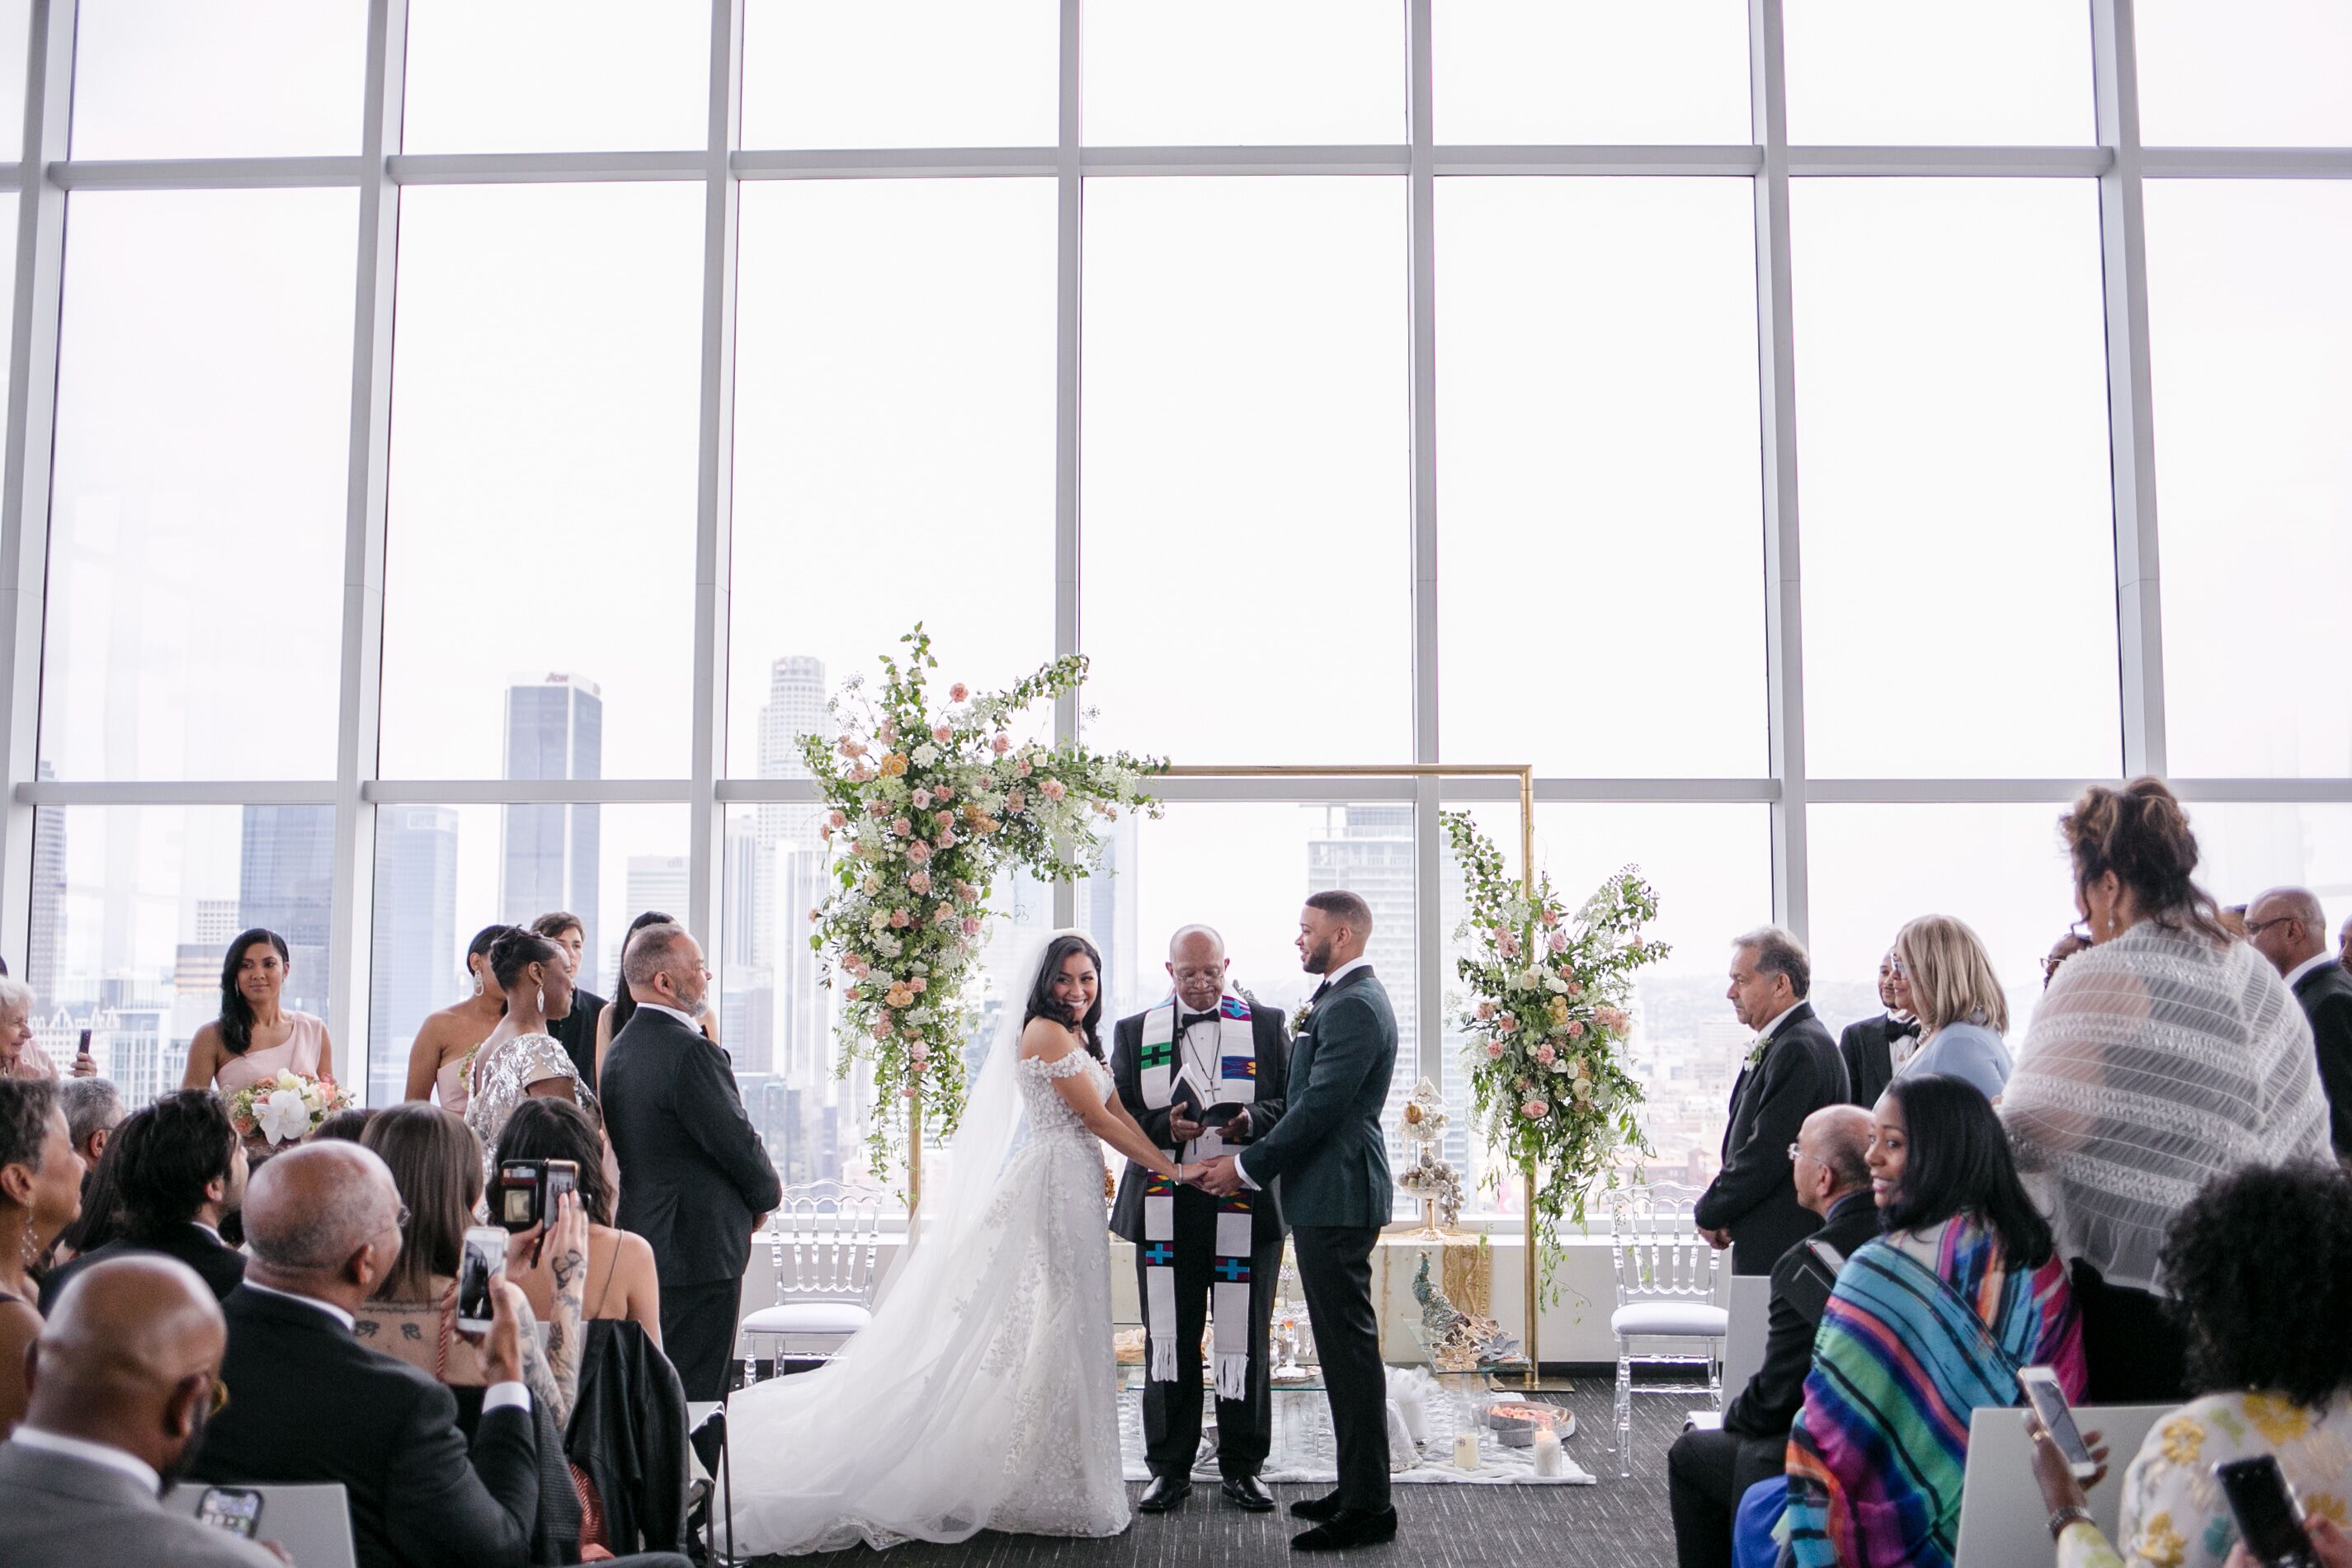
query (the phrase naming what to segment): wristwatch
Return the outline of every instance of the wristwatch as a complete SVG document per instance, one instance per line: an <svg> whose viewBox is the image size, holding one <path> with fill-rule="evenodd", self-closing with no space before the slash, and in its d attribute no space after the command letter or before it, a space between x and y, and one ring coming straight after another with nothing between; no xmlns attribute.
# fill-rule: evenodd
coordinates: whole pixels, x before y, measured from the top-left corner
<svg viewBox="0 0 2352 1568"><path fill-rule="evenodd" d="M2068 1526L2076 1522L2096 1524L2088 1509L2077 1504L2068 1504L2054 1511L2050 1517L2048 1528L2054 1542Z"/></svg>

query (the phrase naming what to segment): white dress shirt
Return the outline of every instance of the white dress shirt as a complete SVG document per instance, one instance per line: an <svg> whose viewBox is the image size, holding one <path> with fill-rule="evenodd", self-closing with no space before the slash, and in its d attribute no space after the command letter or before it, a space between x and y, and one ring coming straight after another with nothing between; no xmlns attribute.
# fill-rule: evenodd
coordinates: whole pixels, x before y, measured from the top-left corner
<svg viewBox="0 0 2352 1568"><path fill-rule="evenodd" d="M355 1329L355 1320L352 1314L333 1303L295 1292L272 1288L248 1278L244 1282L245 1289L298 1302L332 1317L348 1332ZM530 1405L528 1386L520 1381L508 1381L490 1385L486 1388L482 1407L484 1413L510 1406L529 1411Z"/></svg>
<svg viewBox="0 0 2352 1568"><path fill-rule="evenodd" d="M702 1032L701 1020L685 1011L662 1004L638 1001L635 1005L638 1009L667 1015L676 1019L698 1034Z"/></svg>
<svg viewBox="0 0 2352 1568"><path fill-rule="evenodd" d="M59 1455L116 1470L135 1479L148 1496L160 1498L163 1484L157 1470L125 1449L40 1429L28 1424L20 1424L12 1434L13 1440L24 1447Z"/></svg>
<svg viewBox="0 0 2352 1568"><path fill-rule="evenodd" d="M1806 1004L1805 999L1801 998L1768 1022L1759 1032L1759 1040L1768 1041L1771 1039L1780 1025L1796 1010Z"/></svg>

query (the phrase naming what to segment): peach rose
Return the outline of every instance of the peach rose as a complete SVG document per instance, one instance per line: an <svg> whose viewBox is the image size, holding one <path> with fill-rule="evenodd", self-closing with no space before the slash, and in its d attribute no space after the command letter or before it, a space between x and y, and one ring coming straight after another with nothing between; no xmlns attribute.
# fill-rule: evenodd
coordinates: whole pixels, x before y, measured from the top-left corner
<svg viewBox="0 0 2352 1568"><path fill-rule="evenodd" d="M904 776L908 769L908 761L905 756L895 751L884 756L880 765L880 771L885 778L896 778Z"/></svg>

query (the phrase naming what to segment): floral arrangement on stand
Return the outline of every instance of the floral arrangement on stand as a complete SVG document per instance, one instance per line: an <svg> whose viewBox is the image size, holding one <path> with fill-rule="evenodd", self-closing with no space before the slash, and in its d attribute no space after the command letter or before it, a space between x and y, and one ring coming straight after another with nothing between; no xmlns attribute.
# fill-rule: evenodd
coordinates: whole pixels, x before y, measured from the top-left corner
<svg viewBox="0 0 2352 1568"><path fill-rule="evenodd" d="M349 1106L353 1097L330 1076L309 1077L285 1069L275 1075L223 1095L233 1125L243 1138L259 1137L268 1147L293 1143L307 1137L331 1114Z"/></svg>
<svg viewBox="0 0 2352 1568"><path fill-rule="evenodd" d="M1656 894L1632 865L1610 876L1578 910L1568 910L1544 876L1528 883L1507 874L1501 852L1465 812L1444 812L1441 819L1465 880L1469 914L1456 937L1471 948L1455 966L1470 998L1458 1021L1466 1035L1473 1108L1491 1147L1529 1177L1528 1197L1538 1226L1544 1288L1557 1301L1551 1280L1562 1218L1583 1221L1587 1192L1598 1182L1613 1186L1615 1155L1623 1148L1647 1149L1635 1115L1643 1092L1624 1061L1634 972L1667 956L1668 945L1642 938L1642 926L1657 914Z"/></svg>
<svg viewBox="0 0 2352 1568"><path fill-rule="evenodd" d="M1429 1078L1420 1082L1401 1113L1400 1135L1413 1155L1395 1179L1396 1186L1423 1203L1424 1210L1423 1238L1454 1230L1465 1195L1454 1166L1437 1155L1437 1146L1449 1122L1441 1093Z"/></svg>
<svg viewBox="0 0 2352 1568"><path fill-rule="evenodd" d="M964 992L982 946L989 889L1001 870L1017 866L1047 882L1084 876L1100 852L1094 827L1132 809L1157 817L1160 806L1140 789L1140 779L1165 764L1125 754L1014 741L1012 731L1026 710L1076 691L1087 674L1084 656L1058 658L1005 691L976 695L957 682L935 709L928 685L937 659L920 622L900 640L908 646L904 661L885 654L878 688L853 676L829 706L835 733L803 737L803 752L828 808L818 829L829 847L837 891L812 912L811 945L841 977L842 1077L861 1061L871 1069L877 1104L867 1137L877 1172L905 1153L910 1125L887 1109L911 1100L951 1133L963 1107L966 1045L977 1015Z"/></svg>

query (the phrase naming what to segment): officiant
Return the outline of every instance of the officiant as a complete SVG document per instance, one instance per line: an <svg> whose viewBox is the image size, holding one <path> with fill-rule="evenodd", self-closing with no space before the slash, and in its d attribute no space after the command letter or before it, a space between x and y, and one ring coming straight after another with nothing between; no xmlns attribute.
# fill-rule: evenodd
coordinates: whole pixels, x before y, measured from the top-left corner
<svg viewBox="0 0 2352 1568"><path fill-rule="evenodd" d="M1225 1498L1249 1511L1271 1511L1276 1502L1257 1479L1271 1442L1269 1324L1277 1292L1285 1232L1276 1193L1245 1190L1226 1197L1160 1179L1130 1161L1118 1188L1110 1228L1136 1245L1139 1292L1147 1328L1143 1420L1151 1482L1138 1506L1142 1512L1167 1512L1189 1496L1203 1416L1203 1370L1200 1349L1205 1322L1213 1323L1218 1463ZM1171 937L1167 968L1174 987L1171 998L1115 1026L1111 1066L1118 1094L1147 1135L1179 1163L1207 1161L1264 1136L1284 1112L1288 1051L1280 1010L1255 1002L1231 986L1223 939L1206 925L1187 925Z"/></svg>

